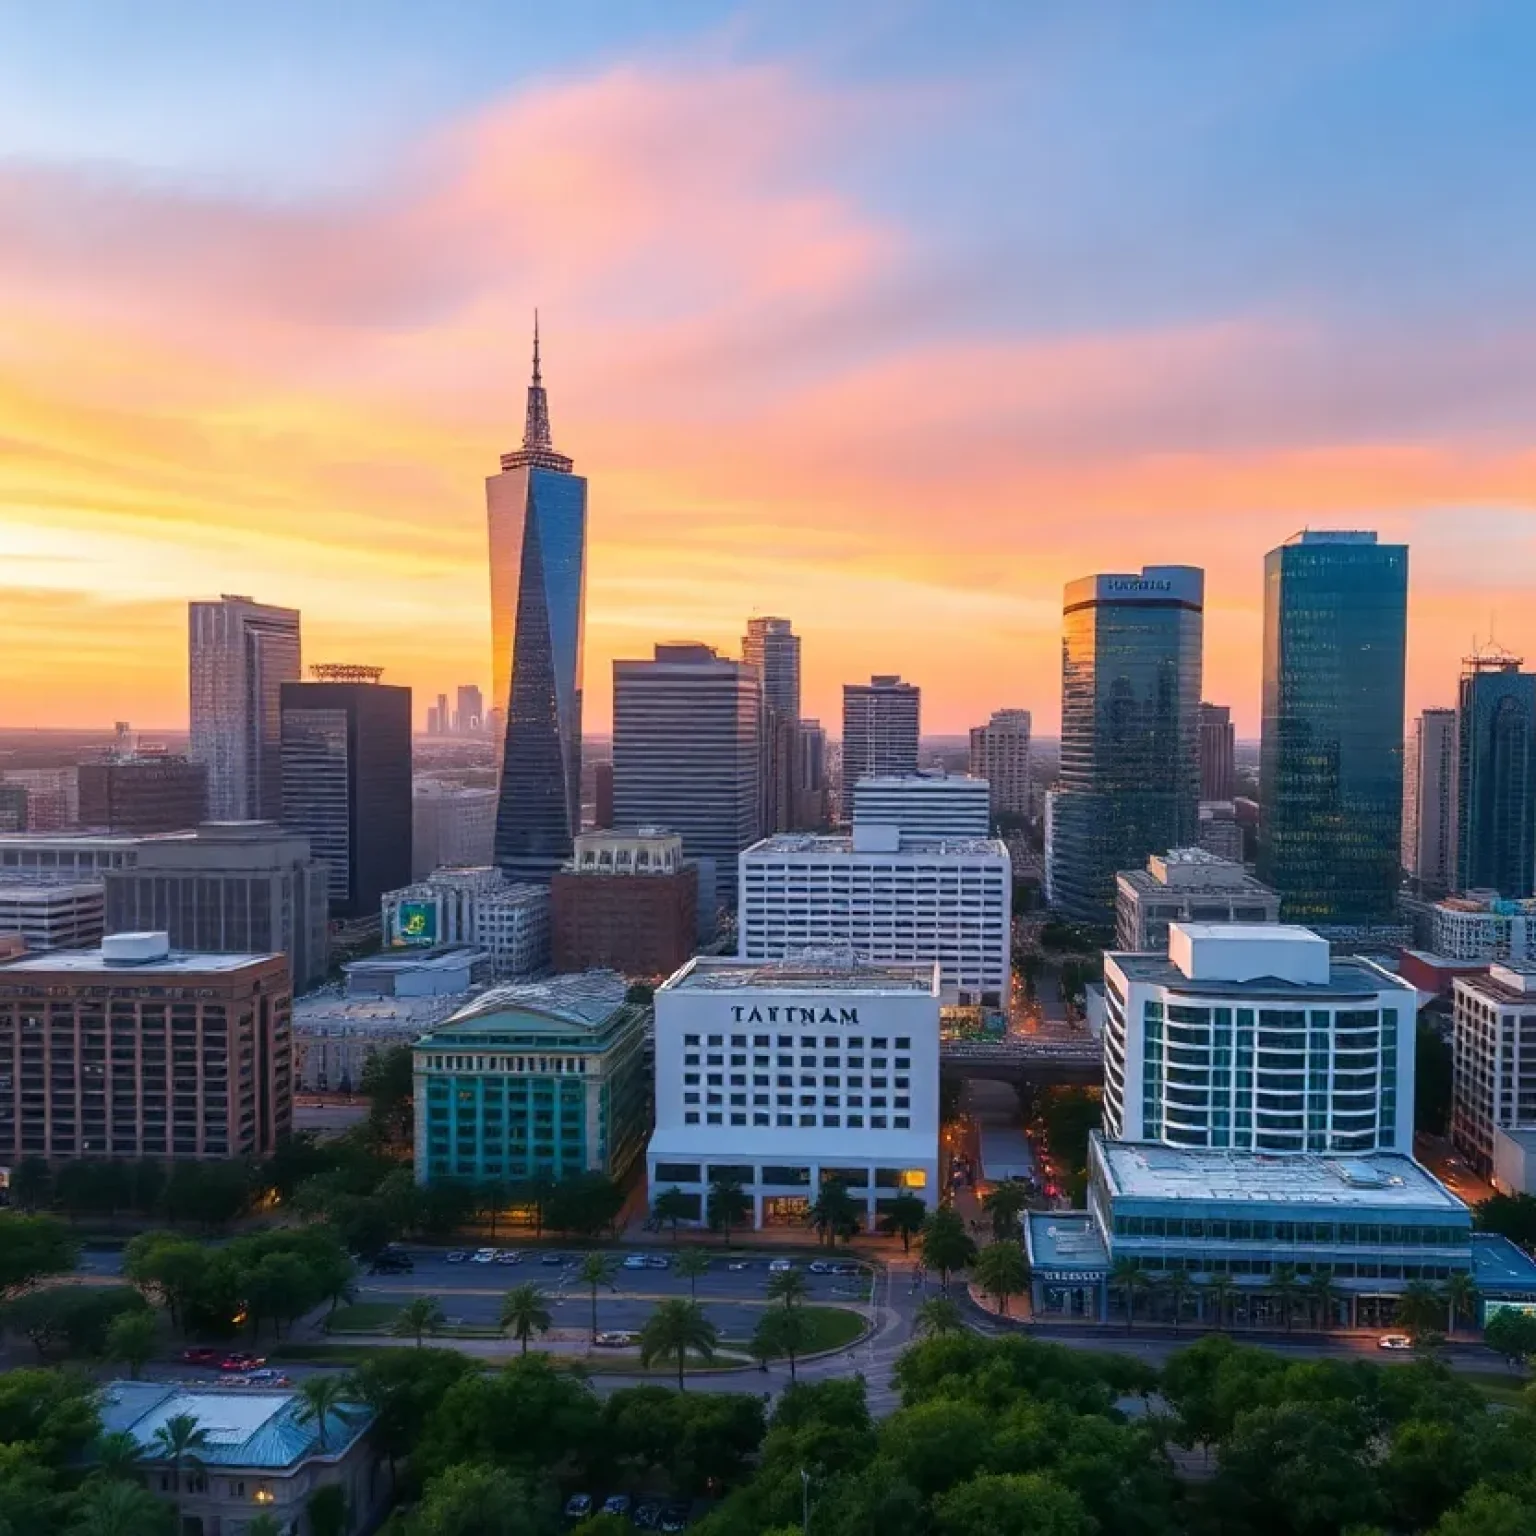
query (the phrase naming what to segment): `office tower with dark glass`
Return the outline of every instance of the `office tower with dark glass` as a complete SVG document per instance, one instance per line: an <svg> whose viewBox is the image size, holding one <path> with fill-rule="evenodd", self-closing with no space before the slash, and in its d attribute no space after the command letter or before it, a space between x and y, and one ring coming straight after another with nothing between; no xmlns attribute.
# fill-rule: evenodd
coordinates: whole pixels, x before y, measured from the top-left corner
<svg viewBox="0 0 1536 1536"><path fill-rule="evenodd" d="M1392 921L1399 876L1403 787L1403 742L1408 556L1407 546L1381 544L1372 532L1306 531L1266 555L1258 877L1281 894L1283 919L1308 925L1353 926Z"/></svg>
<svg viewBox="0 0 1536 1536"><path fill-rule="evenodd" d="M840 802L842 822L851 823L855 783L860 777L911 774L917 771L920 727L921 689L895 675L874 675L867 685L845 684L843 691L843 725Z"/></svg>
<svg viewBox="0 0 1536 1536"><path fill-rule="evenodd" d="M1456 887L1460 890L1486 889L1510 899L1530 898L1536 878L1536 676L1522 671L1522 659L1494 647L1464 659L1458 697L1456 777Z"/></svg>
<svg viewBox="0 0 1536 1536"><path fill-rule="evenodd" d="M800 697L800 638L793 633L790 619L778 617L756 617L749 619L742 643L743 660L757 669L762 683L763 714L762 825L765 830L789 830L795 823L796 807Z"/></svg>
<svg viewBox="0 0 1536 1536"><path fill-rule="evenodd" d="M712 648L694 641L656 645L653 660L614 660L613 669L613 821L617 828L666 827L682 835L684 855L699 862L701 910L713 913L716 903L735 905L738 855L761 837L760 677L755 666L718 656Z"/></svg>
<svg viewBox="0 0 1536 1536"><path fill-rule="evenodd" d="M1402 865L1417 894L1432 897L1447 895L1454 877L1456 812L1456 776L1457 711L1449 708L1429 708L1412 721L1405 755Z"/></svg>
<svg viewBox="0 0 1536 1536"><path fill-rule="evenodd" d="M320 665L310 669L315 681L286 683L282 690L282 817L285 828L307 836L313 855L328 865L331 915L354 919L378 913L383 894L410 882L412 852L411 689L380 684L380 668Z"/></svg>
<svg viewBox="0 0 1536 1536"><path fill-rule="evenodd" d="M1199 777L1199 711L1202 675L1203 571L1186 566L1153 566L1139 573L1089 576L1068 584L1064 593L1062 719L1059 779L1051 804L1051 886L1054 903L1073 920L1106 926L1114 922L1117 871L1142 868L1149 856L1195 843L1198 823Z"/></svg>
<svg viewBox="0 0 1536 1536"><path fill-rule="evenodd" d="M300 614L295 610L259 604L249 597L224 595L219 601L189 603L190 757L207 768L208 816L214 820L278 819L281 806L280 729L280 691L283 684L301 677Z"/></svg>
<svg viewBox="0 0 1536 1536"><path fill-rule="evenodd" d="M1224 802L1233 800L1235 792L1235 734L1228 707L1201 702L1199 713L1200 798L1202 802Z"/></svg>
<svg viewBox="0 0 1536 1536"><path fill-rule="evenodd" d="M547 881L571 855L574 833L580 829L582 685L587 483L573 472L573 461L553 448L535 324L533 365L522 448L502 455L500 473L487 478L493 650L493 707L505 710L495 854L496 866L511 879Z"/></svg>

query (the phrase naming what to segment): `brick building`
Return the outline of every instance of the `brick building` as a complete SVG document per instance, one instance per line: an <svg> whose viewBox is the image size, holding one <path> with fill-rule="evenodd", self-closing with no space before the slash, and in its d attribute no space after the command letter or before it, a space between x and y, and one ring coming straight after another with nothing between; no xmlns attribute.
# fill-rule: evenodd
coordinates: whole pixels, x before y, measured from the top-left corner
<svg viewBox="0 0 1536 1536"><path fill-rule="evenodd" d="M137 834L162 833L192 829L207 818L208 776L206 765L183 757L147 755L80 763L78 770L79 815L80 825L110 832Z"/></svg>

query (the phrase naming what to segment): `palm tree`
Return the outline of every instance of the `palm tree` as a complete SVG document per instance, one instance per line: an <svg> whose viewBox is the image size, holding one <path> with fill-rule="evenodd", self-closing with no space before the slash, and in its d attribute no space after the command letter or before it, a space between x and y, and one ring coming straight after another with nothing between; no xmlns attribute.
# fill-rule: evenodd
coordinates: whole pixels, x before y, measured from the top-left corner
<svg viewBox="0 0 1536 1536"><path fill-rule="evenodd" d="M880 1222L880 1231L888 1235L900 1235L904 1254L910 1252L910 1239L921 1230L927 1215L927 1208L922 1199L911 1191L903 1191L890 1199Z"/></svg>
<svg viewBox="0 0 1536 1536"><path fill-rule="evenodd" d="M1175 1332L1180 1330L1185 1303L1194 1290L1194 1283L1185 1269L1171 1270L1162 1280L1158 1287L1159 1292L1168 1298L1171 1306L1172 1319Z"/></svg>
<svg viewBox="0 0 1536 1536"><path fill-rule="evenodd" d="M300 1386L299 1394L303 1401L295 1417L298 1423L314 1423L317 1431L317 1449L323 1454L327 1448L328 1421L334 1417L345 1422L351 1417L352 1397L348 1383L344 1377L332 1374L320 1374L305 1379Z"/></svg>
<svg viewBox="0 0 1536 1536"><path fill-rule="evenodd" d="M1397 1310L1398 1321L1416 1340L1422 1335L1435 1332L1443 1315L1442 1300L1434 1287L1422 1280L1415 1280L1408 1283L1398 1301Z"/></svg>
<svg viewBox="0 0 1536 1536"><path fill-rule="evenodd" d="M782 1301L787 1309L805 1300L809 1289L807 1280L799 1270L793 1269L770 1274L767 1285L767 1297L773 1301Z"/></svg>
<svg viewBox="0 0 1536 1536"><path fill-rule="evenodd" d="M811 1344L813 1330L811 1320L803 1308L771 1308L764 1313L755 1330L751 1347L752 1352L760 1361L782 1356L788 1359L792 1383L796 1378L797 1357Z"/></svg>
<svg viewBox="0 0 1536 1536"><path fill-rule="evenodd" d="M1295 1303L1303 1288L1294 1264L1281 1263L1274 1266L1267 1288L1279 1303L1281 1308L1286 1332L1291 1330Z"/></svg>
<svg viewBox="0 0 1536 1536"><path fill-rule="evenodd" d="M659 1304L643 1328L640 1341L641 1366L649 1367L654 1361L672 1359L676 1362L679 1391L684 1390L686 1357L691 1351L707 1362L713 1359L718 1333L697 1302L671 1299Z"/></svg>
<svg viewBox="0 0 1536 1536"><path fill-rule="evenodd" d="M689 1281L691 1298L696 1298L696 1280L709 1272L711 1262L709 1255L703 1250L696 1248L686 1248L679 1253L674 1264L675 1274Z"/></svg>
<svg viewBox="0 0 1536 1536"><path fill-rule="evenodd" d="M1017 1236L1019 1230L1020 1218L1028 1203L1028 1196L1023 1184L1010 1178L996 1186L983 1200L983 1209L990 1215L995 1239L1000 1242Z"/></svg>
<svg viewBox="0 0 1536 1536"><path fill-rule="evenodd" d="M1448 1333L1454 1333L1458 1319L1464 1314L1469 1320L1475 1319L1479 1293L1473 1276L1467 1271L1453 1271L1442 1284L1441 1291L1448 1310Z"/></svg>
<svg viewBox="0 0 1536 1536"><path fill-rule="evenodd" d="M725 1244L729 1246L733 1228L740 1226L748 1219L752 1209L751 1201L738 1181L721 1180L713 1183L708 1193L706 1213L709 1229L722 1232Z"/></svg>
<svg viewBox="0 0 1536 1536"><path fill-rule="evenodd" d="M109 1479L89 1482L81 1492L69 1530L70 1536L160 1536L166 1525L166 1510L162 1502L145 1488L135 1483Z"/></svg>
<svg viewBox="0 0 1536 1536"><path fill-rule="evenodd" d="M1127 1333L1132 1330L1134 1323L1134 1310L1136 1293L1150 1289L1152 1283L1151 1276L1144 1270L1136 1259L1124 1255L1115 1260L1109 1275L1109 1284L1120 1291L1125 1306Z"/></svg>
<svg viewBox="0 0 1536 1536"><path fill-rule="evenodd" d="M973 1268L974 1281L984 1293L993 1297L1002 1315L1007 1315L1009 1297L1025 1292L1029 1284L1029 1269L1018 1240L1004 1240L989 1245L981 1250Z"/></svg>
<svg viewBox="0 0 1536 1536"><path fill-rule="evenodd" d="M1237 1290L1237 1284L1230 1275L1223 1273L1216 1273L1203 1283L1202 1289L1204 1297L1214 1302L1216 1309L1216 1329L1221 1332L1226 1324L1231 1302Z"/></svg>
<svg viewBox="0 0 1536 1536"><path fill-rule="evenodd" d="M414 1299L403 1307L391 1327L391 1334L396 1337L414 1337L417 1348L422 1346L423 1335L428 1334L436 1335L446 1323L446 1317L442 1307L435 1297L421 1296Z"/></svg>
<svg viewBox="0 0 1536 1536"><path fill-rule="evenodd" d="M106 1479L135 1480L139 1475L142 1450L136 1439L127 1431L116 1431L99 1436L95 1444L92 1459L95 1471Z"/></svg>
<svg viewBox="0 0 1536 1536"><path fill-rule="evenodd" d="M592 1339L595 1344L598 1329L597 1298L599 1288L605 1286L611 1290L615 1289L614 1282L615 1267L613 1259L609 1255L594 1251L585 1255L578 1272L579 1281L589 1287L591 1312L590 1318Z"/></svg>
<svg viewBox="0 0 1536 1536"><path fill-rule="evenodd" d="M945 1296L936 1296L924 1301L917 1310L915 1320L916 1332L923 1337L936 1337L961 1331L965 1326L962 1313L957 1303Z"/></svg>
<svg viewBox="0 0 1536 1536"><path fill-rule="evenodd" d="M1333 1282L1333 1271L1325 1266L1314 1270L1307 1280L1307 1288L1311 1302L1316 1306L1320 1328L1326 1332L1333 1324L1337 1304L1342 1294Z"/></svg>
<svg viewBox="0 0 1536 1536"><path fill-rule="evenodd" d="M818 1197L807 1210L805 1221L817 1231L819 1241L834 1247L839 1238L849 1239L859 1231L861 1207L849 1192L846 1184L839 1180L831 1179L823 1183Z"/></svg>
<svg viewBox="0 0 1536 1536"><path fill-rule="evenodd" d="M550 1330L552 1319L544 1295L536 1284L529 1283L514 1288L505 1294L500 1313L499 1322L502 1333L510 1332L522 1343L522 1353L526 1355L530 1337L535 1331L542 1335Z"/></svg>
<svg viewBox="0 0 1536 1536"><path fill-rule="evenodd" d="M188 1466L198 1467L202 1465L201 1455L212 1447L208 1434L192 1414L174 1414L157 1428L151 1440L151 1453L156 1458L170 1463L173 1477L173 1490L179 1519L183 1469Z"/></svg>

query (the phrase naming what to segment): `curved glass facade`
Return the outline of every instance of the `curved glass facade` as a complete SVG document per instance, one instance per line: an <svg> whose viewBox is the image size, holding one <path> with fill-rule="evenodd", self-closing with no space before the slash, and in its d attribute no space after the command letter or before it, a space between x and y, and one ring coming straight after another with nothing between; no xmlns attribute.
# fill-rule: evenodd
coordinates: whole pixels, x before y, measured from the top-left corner
<svg viewBox="0 0 1536 1536"><path fill-rule="evenodd" d="M1491 889L1506 898L1530 898L1536 878L1536 687L1536 676L1521 672L1518 658L1495 656L1468 657L1461 676L1457 720L1457 797L1455 881L1456 890Z"/></svg>
<svg viewBox="0 0 1536 1536"><path fill-rule="evenodd" d="M1374 533L1304 533L1266 556L1258 878L1281 894L1283 921L1307 924L1360 924L1392 921L1399 878L1403 790L1403 742L1408 554L1406 546L1378 544Z"/></svg>

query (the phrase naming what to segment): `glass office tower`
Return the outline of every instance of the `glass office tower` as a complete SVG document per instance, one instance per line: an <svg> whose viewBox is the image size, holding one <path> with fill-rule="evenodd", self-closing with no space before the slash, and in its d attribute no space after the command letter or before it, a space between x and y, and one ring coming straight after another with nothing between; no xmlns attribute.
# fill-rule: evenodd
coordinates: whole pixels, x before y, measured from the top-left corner
<svg viewBox="0 0 1536 1536"><path fill-rule="evenodd" d="M1458 890L1491 889L1507 899L1531 897L1536 866L1536 678L1521 671L1521 659L1496 649L1465 658L1460 684L1457 715L1457 751L1455 884Z"/></svg>
<svg viewBox="0 0 1536 1536"><path fill-rule="evenodd" d="M1398 884L1403 790L1403 742L1408 554L1406 546L1379 544L1373 532L1307 532L1297 535L1266 556L1258 877L1281 894L1283 921L1315 925L1351 926L1392 921Z"/></svg>
<svg viewBox="0 0 1536 1536"><path fill-rule="evenodd" d="M1138 575L1097 575L1069 583L1064 592L1061 766L1052 803L1051 886L1054 905L1075 921L1107 926L1113 923L1116 872L1142 867L1149 855L1192 844L1197 835L1199 787L1199 709L1202 681L1203 571L1188 566L1147 567Z"/></svg>
<svg viewBox="0 0 1536 1536"><path fill-rule="evenodd" d="M553 451L536 326L523 449L501 456L501 472L487 479L492 611L494 703L506 711L494 855L496 866L512 879L547 881L570 855L580 823L581 719L586 530L586 480L572 474L573 460Z"/></svg>

